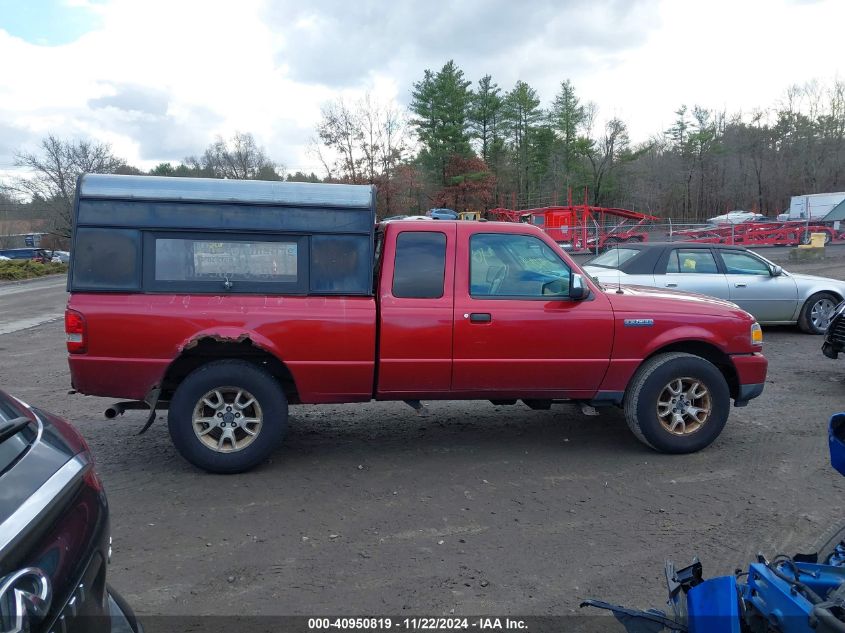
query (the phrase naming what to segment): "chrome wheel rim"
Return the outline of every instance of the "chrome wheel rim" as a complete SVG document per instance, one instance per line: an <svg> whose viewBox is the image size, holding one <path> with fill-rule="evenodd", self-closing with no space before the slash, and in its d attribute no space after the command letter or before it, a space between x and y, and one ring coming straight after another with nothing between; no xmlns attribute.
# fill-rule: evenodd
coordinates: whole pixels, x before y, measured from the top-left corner
<svg viewBox="0 0 845 633"><path fill-rule="evenodd" d="M216 452L230 453L242 450L254 442L261 430L263 423L263 414L260 405L254 396L243 388L224 386L208 391L196 404L193 412L192 421L193 430L203 445Z"/></svg>
<svg viewBox="0 0 845 633"><path fill-rule="evenodd" d="M658 396L657 405L657 416L663 428L671 434L680 436L689 435L698 431L705 425L709 418L712 410L712 399L708 389L703 382L698 379L689 377L675 378L665 386Z"/></svg>
<svg viewBox="0 0 845 633"><path fill-rule="evenodd" d="M826 297L817 301L812 307L810 317L812 324L817 330L824 331L829 327L836 306L834 302Z"/></svg>

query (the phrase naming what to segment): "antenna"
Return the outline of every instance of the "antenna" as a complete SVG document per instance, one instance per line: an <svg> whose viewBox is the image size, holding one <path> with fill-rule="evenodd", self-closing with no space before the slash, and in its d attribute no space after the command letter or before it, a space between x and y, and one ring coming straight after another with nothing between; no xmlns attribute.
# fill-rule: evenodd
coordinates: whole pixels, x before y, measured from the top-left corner
<svg viewBox="0 0 845 633"><path fill-rule="evenodd" d="M624 294L621 288L621 272L620 265L621 267L620 258L619 246L618 242L615 246L617 263L617 287L616 294Z"/></svg>

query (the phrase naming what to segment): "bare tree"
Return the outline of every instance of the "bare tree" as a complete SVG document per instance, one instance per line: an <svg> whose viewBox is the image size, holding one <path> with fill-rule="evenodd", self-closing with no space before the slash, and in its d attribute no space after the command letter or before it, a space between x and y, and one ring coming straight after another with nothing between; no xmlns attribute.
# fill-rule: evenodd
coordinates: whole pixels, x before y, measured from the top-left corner
<svg viewBox="0 0 845 633"><path fill-rule="evenodd" d="M603 185L607 178L622 161L629 148L629 139L626 125L619 118L614 118L607 122L603 136L587 145L585 153L591 166L593 178L591 191L593 198L593 204L599 204Z"/></svg>
<svg viewBox="0 0 845 633"><path fill-rule="evenodd" d="M41 200L52 214L52 228L58 235L69 237L71 228L73 203L78 176L85 173L109 174L136 171L127 165L126 161L113 155L109 145L85 140L63 140L51 134L42 139L39 152L20 152L15 155L15 164L32 172L32 177L17 178L9 188L30 198Z"/></svg>
<svg viewBox="0 0 845 633"><path fill-rule="evenodd" d="M219 136L205 151L201 157L192 156L185 159L186 164L201 175L207 177L245 180L249 179L278 180L282 179L280 172L284 169L268 158L264 149L258 146L252 134L238 132L228 141Z"/></svg>
<svg viewBox="0 0 845 633"><path fill-rule="evenodd" d="M345 182L375 184L379 185L380 206L388 214L393 207L391 182L395 175L396 169L408 156L410 144L406 120L402 113L390 103L380 103L367 94L350 108L341 98L322 107L322 119L317 130L322 147L315 144L312 150L322 164L329 179L336 178ZM333 154L335 158L332 163L328 156Z"/></svg>

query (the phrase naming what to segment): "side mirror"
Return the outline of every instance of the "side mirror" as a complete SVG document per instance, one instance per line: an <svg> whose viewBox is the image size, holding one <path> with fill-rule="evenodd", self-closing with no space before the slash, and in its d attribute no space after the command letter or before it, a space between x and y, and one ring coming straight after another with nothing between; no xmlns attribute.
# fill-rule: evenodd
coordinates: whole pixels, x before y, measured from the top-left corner
<svg viewBox="0 0 845 633"><path fill-rule="evenodd" d="M579 274L573 274L571 280L569 291L569 298L575 300L581 300L587 297L589 289L584 282L583 277Z"/></svg>
<svg viewBox="0 0 845 633"><path fill-rule="evenodd" d="M783 271L782 267L778 265L773 265L770 270L771 272L771 276L775 277L780 276L782 275Z"/></svg>

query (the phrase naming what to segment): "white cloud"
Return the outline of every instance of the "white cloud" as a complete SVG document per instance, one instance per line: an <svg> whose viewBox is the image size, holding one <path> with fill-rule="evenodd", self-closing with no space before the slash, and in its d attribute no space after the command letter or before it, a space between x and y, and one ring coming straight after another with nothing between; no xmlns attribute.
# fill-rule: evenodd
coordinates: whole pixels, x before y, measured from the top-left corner
<svg viewBox="0 0 845 633"><path fill-rule="evenodd" d="M306 148L318 121L320 104L340 96L353 101L368 89L378 97L408 103L411 84L452 57L474 82L487 72L506 91L520 78L532 84L548 105L562 80L571 77L581 98L599 103L602 117L620 116L630 124L633 140L642 140L671 124L674 110L682 103L734 110L771 105L788 85L814 78L829 79L843 71L838 32L845 19L845 4L835 0L807 3L782 0L713 0L703 3L669 0L554 1L468 0L464 2L395 3L374 0L297 3L291 1L162 0L65 0L66 4L97 13L97 27L70 44L48 47L26 42L3 31L0 16L0 127L7 142L0 143L0 171L12 165L12 145L32 149L48 131L63 137L87 135L112 143L117 154L142 167L200 152L218 134L228 138L236 131L252 132L271 156L291 169L319 170Z"/></svg>

